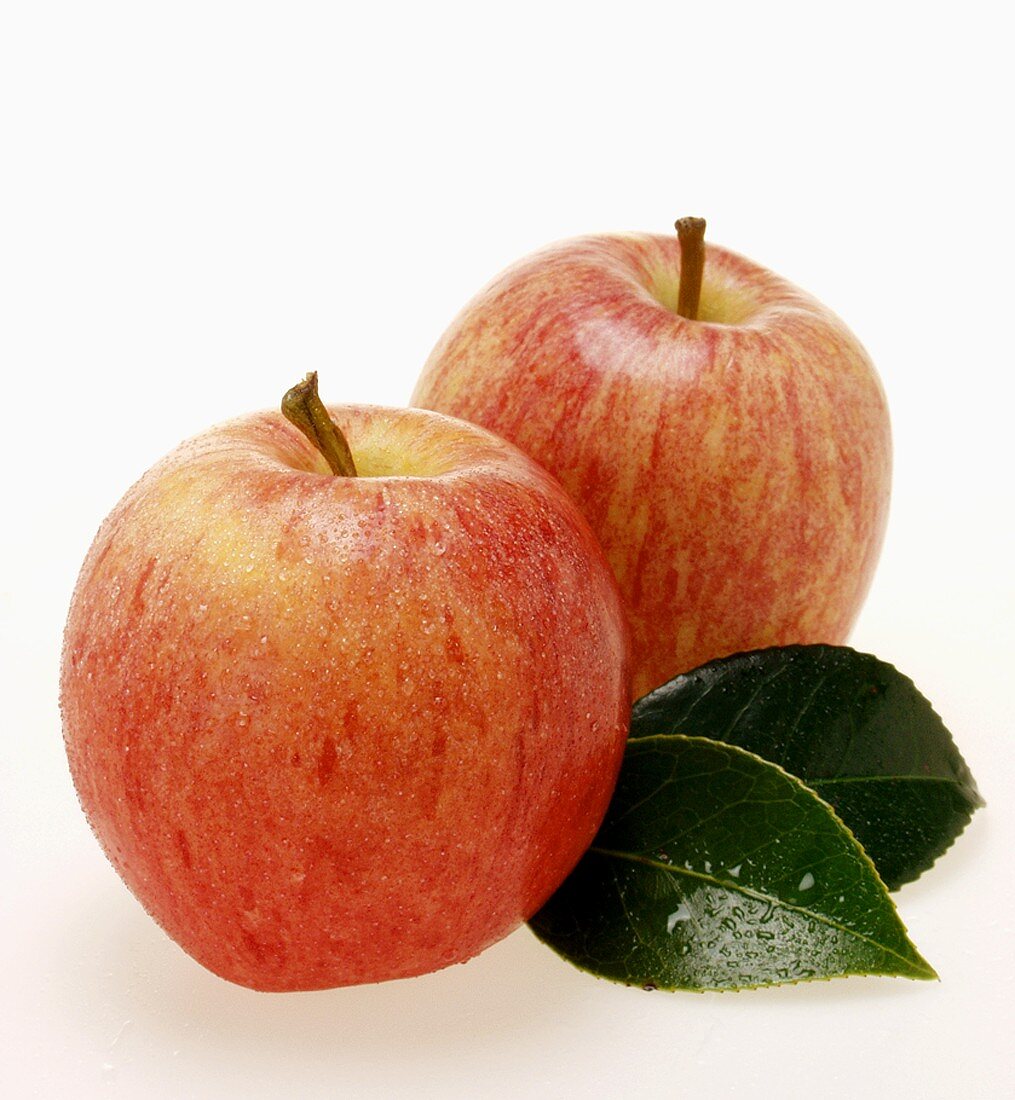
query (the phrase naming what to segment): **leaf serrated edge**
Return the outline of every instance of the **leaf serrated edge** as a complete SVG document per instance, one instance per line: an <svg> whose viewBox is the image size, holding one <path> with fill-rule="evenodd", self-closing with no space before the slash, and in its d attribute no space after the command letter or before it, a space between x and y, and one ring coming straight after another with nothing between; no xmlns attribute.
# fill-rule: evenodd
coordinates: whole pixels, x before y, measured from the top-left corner
<svg viewBox="0 0 1015 1100"><path fill-rule="evenodd" d="M855 978L872 978L898 980L940 980L937 975L915 979L908 975L889 972L845 971L834 974L816 974L806 977L724 986L700 986L639 983L605 975L594 970L559 952L550 941L544 938L530 920L528 927L537 940L549 948L562 962L576 970L597 980L641 991L657 991L669 993L687 993L700 996L722 994L732 994L824 982L832 982Z"/></svg>
<svg viewBox="0 0 1015 1100"><path fill-rule="evenodd" d="M716 658L678 674L665 683L651 690L632 704L632 714L655 695L665 692L677 680L694 675L711 666L731 664L738 660L779 652L784 654L821 651L832 653L848 653L860 658L869 660L891 671L910 686L923 702L945 732L948 743L955 753L965 775L955 779L944 777L911 777L916 778L935 778L955 783L968 792L973 806L970 817L976 809L985 807L986 803L950 729L929 699L916 684L914 680L895 665L873 654L850 646L817 643L762 647L757 649L740 651ZM658 734L638 735L633 732L634 721L632 717L632 731L629 731L628 742L642 741ZM869 778L901 779L910 778L903 776L861 776L857 779ZM717 738L710 738L718 743L730 744ZM713 683L704 694L715 688ZM823 777L830 780L839 777ZM787 655L787 664L792 662Z"/></svg>
<svg viewBox="0 0 1015 1100"><path fill-rule="evenodd" d="M892 884L884 883L891 894L895 893L903 887L917 881L943 858L966 832L972 822L975 811L987 805L977 793L977 801L973 804L966 814L961 826L947 841L941 849L920 863L913 874ZM938 778L938 782L955 786L955 781ZM859 776L856 782L868 782L873 781ZM830 781L823 779L814 781L820 783L825 783ZM815 792L820 798L820 792Z"/></svg>

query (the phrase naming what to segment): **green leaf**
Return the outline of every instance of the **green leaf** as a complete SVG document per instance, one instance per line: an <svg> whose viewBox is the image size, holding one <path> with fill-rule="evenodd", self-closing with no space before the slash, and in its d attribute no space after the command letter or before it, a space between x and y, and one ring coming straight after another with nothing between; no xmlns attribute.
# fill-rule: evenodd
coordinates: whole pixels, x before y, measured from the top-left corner
<svg viewBox="0 0 1015 1100"><path fill-rule="evenodd" d="M910 943L891 900L866 854L823 801L782 769L740 749L699 738L660 734L630 742L606 821L577 868L529 923L538 937L575 965L610 979L657 989L724 990L856 974L887 974L928 980L936 975Z"/></svg>
<svg viewBox="0 0 1015 1100"><path fill-rule="evenodd" d="M802 780L831 804L870 856L884 882L893 890L918 877L952 844L982 801L972 777L944 724L910 679L876 658L845 647L815 645L765 649L716 660L671 681L634 704L630 737L635 739L662 733L697 735L735 745L779 765Z"/></svg>

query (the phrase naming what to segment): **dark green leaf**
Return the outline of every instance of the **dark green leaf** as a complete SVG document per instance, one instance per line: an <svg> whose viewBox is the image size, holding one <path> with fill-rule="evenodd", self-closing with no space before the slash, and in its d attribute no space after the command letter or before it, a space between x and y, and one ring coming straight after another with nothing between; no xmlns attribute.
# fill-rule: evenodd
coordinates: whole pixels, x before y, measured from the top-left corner
<svg viewBox="0 0 1015 1100"><path fill-rule="evenodd" d="M871 857L890 890L918 877L953 843L982 801L971 775L942 721L909 679L876 658L847 648L816 645L765 649L716 660L667 683L634 705L631 738L673 733L701 736L736 745L775 763L802 780L831 804Z"/></svg>
<svg viewBox="0 0 1015 1100"><path fill-rule="evenodd" d="M925 979L936 975L908 940L891 900L864 851L822 800L782 769L740 749L700 738L658 734L630 742L606 822L577 868L530 923L537 936L575 965L609 979L656 988L704 990L732 989L854 974L886 974Z"/></svg>

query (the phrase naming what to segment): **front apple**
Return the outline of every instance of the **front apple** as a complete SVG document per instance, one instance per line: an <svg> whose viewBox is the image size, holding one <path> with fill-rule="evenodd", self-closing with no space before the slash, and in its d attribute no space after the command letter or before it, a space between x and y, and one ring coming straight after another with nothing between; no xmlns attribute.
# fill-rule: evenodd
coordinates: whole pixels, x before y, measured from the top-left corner
<svg viewBox="0 0 1015 1100"><path fill-rule="evenodd" d="M67 620L61 688L66 748L83 808L113 864L150 913L197 961L232 981L266 991L319 988L420 974L469 958L526 920L559 884L591 841L611 796L627 730L629 682L626 628L612 576L585 522L556 483L513 447L470 425L423 411L337 406L329 411L347 438L359 477L332 476L321 454L277 412L252 415L219 426L183 445L147 473L105 521L84 564Z"/></svg>
<svg viewBox="0 0 1015 1100"><path fill-rule="evenodd" d="M837 316L786 281L732 252L697 241L701 299L689 312L680 299L696 299L677 237L620 235L579 238L549 247L510 268L468 304L435 347L413 396L413 404L472 420L516 443L560 480L587 517L617 576L632 626L635 696L640 696L681 672L733 652L789 643L840 643L847 637L872 578L886 523L890 478L890 430L884 392L864 350Z"/></svg>

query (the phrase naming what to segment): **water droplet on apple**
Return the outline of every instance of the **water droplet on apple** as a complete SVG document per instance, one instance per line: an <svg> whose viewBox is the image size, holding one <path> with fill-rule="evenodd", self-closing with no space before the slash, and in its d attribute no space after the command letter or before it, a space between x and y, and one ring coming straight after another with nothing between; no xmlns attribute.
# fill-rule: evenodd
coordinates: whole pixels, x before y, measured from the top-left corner
<svg viewBox="0 0 1015 1100"><path fill-rule="evenodd" d="M433 547L433 552L438 556L442 556L446 551L446 546L441 542L436 542Z"/></svg>

